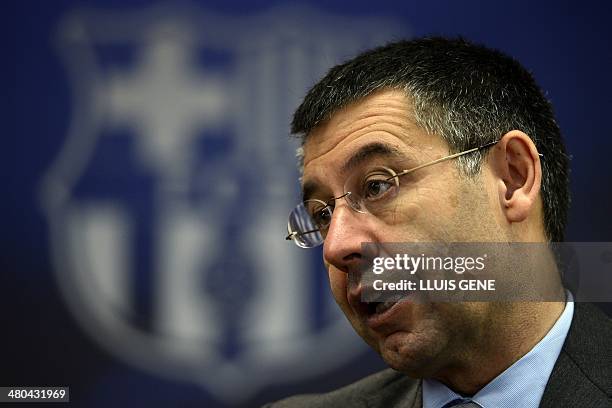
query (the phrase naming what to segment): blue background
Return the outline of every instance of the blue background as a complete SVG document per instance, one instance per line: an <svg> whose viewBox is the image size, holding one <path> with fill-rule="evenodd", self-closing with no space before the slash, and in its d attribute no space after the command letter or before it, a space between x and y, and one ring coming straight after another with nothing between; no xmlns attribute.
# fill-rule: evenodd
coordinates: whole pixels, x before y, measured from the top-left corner
<svg viewBox="0 0 612 408"><path fill-rule="evenodd" d="M59 151L67 133L72 108L68 78L51 43L51 37L61 17L77 6L101 9L137 9L153 3L142 1L63 1L45 2L23 1L5 5L6 38L9 42L4 64L8 69L8 107L2 134L2 152L3 198L0 202L2 221L0 232L1 245L3 326L0 383L4 385L70 385L74 406L223 406L198 386L167 380L144 373L119 361L93 343L75 323L59 295L50 260L48 227L39 206L37 194L40 181ZM612 63L612 30L607 4L603 2L486 2L468 1L420 2L364 2L314 1L308 3L323 11L347 17L391 16L406 24L413 36L433 34L460 35L502 50L515 57L531 70L553 104L572 159L572 205L567 233L567 241L612 241L612 220L610 216L612 193L612 141L609 122L612 109L612 82L610 78ZM295 393L327 390L350 382L383 366L376 356L368 352L357 360L323 376L299 383L272 385L242 405L254 406ZM238 16L259 12L282 3L277 1L210 1L196 3L207 10Z"/></svg>

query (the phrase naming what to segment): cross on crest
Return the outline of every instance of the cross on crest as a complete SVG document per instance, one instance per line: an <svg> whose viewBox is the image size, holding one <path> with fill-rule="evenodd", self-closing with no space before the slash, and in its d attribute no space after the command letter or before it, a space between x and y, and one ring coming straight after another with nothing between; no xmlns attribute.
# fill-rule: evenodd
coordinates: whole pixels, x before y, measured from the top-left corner
<svg viewBox="0 0 612 408"><path fill-rule="evenodd" d="M201 128L220 126L232 116L228 80L218 75L204 72L195 61L196 48L192 38L177 26L163 25L154 27L142 49L137 66L130 72L112 71L107 83L109 119L110 124L129 126L138 136L139 155L144 164L156 170L163 179L185 182L190 165L195 159L191 147Z"/></svg>

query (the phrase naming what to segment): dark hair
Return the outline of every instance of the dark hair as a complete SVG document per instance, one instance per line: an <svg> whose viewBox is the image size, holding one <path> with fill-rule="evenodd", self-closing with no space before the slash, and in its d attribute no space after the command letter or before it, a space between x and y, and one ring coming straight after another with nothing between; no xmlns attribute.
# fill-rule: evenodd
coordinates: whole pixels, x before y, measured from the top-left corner
<svg viewBox="0 0 612 408"><path fill-rule="evenodd" d="M350 60L334 67L310 90L294 114L291 131L302 138L302 144L313 129L331 117L337 110L378 90L391 88L404 90L414 106L415 122L430 133L439 135L449 144L451 152L455 153L494 141L513 129L522 130L532 138L539 152L543 154L542 165L543 177L541 190L543 205L544 225L548 240L556 242L563 241L570 199L569 188L569 162L558 125L555 120L551 104L545 97L530 73L512 58L496 50L473 44L464 39L452 39L433 37L396 42L365 52ZM478 174L484 153L480 152L461 157L457 161L460 171L471 178Z"/></svg>

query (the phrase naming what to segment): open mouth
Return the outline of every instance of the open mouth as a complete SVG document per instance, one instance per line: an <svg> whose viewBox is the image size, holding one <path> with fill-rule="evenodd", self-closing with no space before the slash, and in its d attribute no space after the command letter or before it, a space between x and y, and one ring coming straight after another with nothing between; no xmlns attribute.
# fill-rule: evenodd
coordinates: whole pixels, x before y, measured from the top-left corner
<svg viewBox="0 0 612 408"><path fill-rule="evenodd" d="M354 305L354 309L366 325L375 330L381 330L386 331L392 329L397 324L401 324L403 314L409 311L413 303L409 296L404 296L393 299L380 299L380 301L364 302L359 302Z"/></svg>
<svg viewBox="0 0 612 408"><path fill-rule="evenodd" d="M361 286L349 291L348 296L349 303L357 316L366 324L372 328L381 328L393 323L396 319L396 309L398 312L401 306L412 302L405 302L412 296L404 294L398 294L394 295L375 293L368 293L366 298L363 292L369 288Z"/></svg>

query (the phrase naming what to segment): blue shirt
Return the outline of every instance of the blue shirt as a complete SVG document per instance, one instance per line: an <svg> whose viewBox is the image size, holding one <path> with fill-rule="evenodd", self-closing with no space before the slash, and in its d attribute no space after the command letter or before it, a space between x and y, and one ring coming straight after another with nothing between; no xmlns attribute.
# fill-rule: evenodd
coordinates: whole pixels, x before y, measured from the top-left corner
<svg viewBox="0 0 612 408"><path fill-rule="evenodd" d="M574 307L572 295L568 291L568 299L563 312L556 322L543 339L539 342L526 354L489 383L470 399L484 408L507 408L521 407L525 408L538 407L554 365L559 355L570 327L573 316ZM439 408L456 399L461 399L462 397L438 381L426 378L423 382L423 408Z"/></svg>

